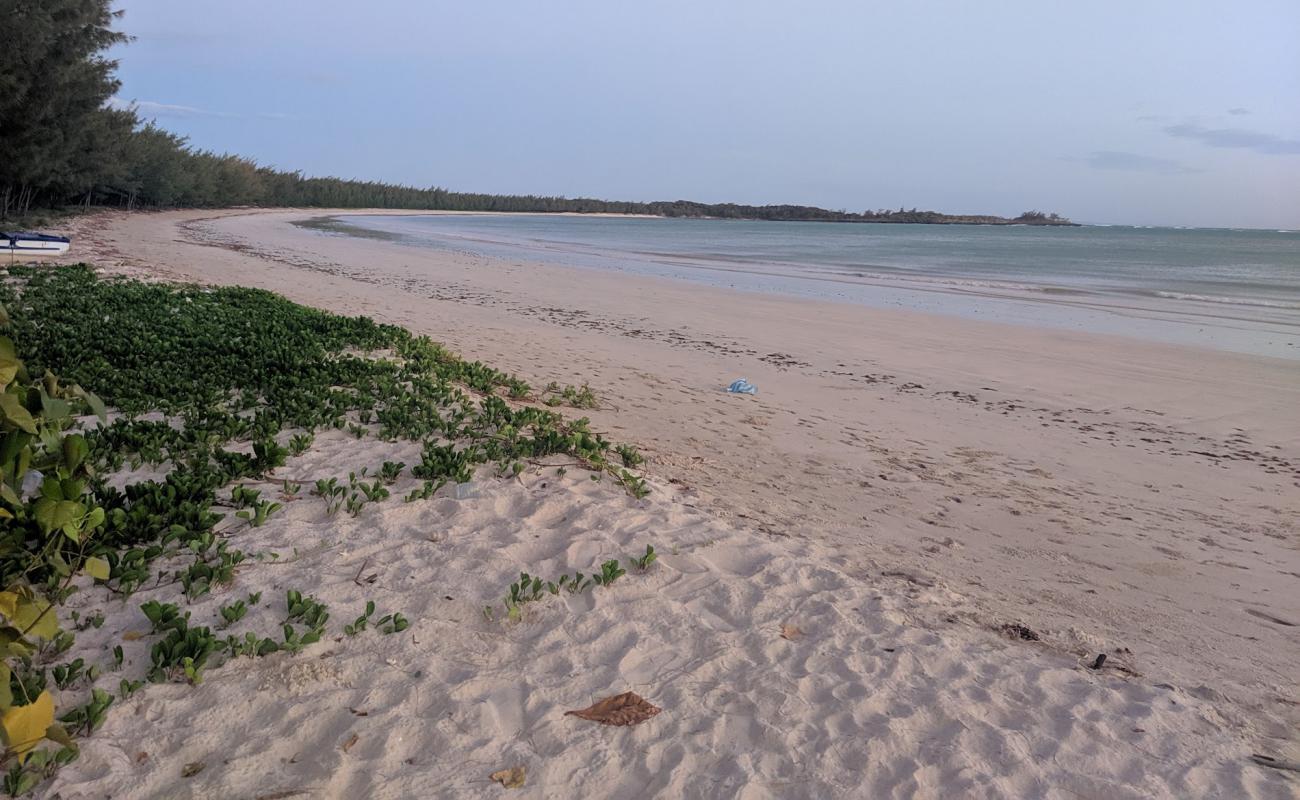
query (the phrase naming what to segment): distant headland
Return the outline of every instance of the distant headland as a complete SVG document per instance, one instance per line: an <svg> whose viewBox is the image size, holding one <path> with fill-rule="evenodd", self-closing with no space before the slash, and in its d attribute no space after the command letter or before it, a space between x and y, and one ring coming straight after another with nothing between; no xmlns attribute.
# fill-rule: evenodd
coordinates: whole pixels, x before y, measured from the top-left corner
<svg viewBox="0 0 1300 800"><path fill-rule="evenodd" d="M1015 217L1005 217L993 215L954 215L928 210L908 209L866 211L862 212L834 211L812 206L784 205L757 206L730 204L704 204L687 201L665 203L629 204L637 206L644 206L644 210L626 211L620 213L637 213L668 217L780 221L806 221L860 223L996 225L1075 226L1079 225L1058 214L1038 211L1027 211ZM624 206L628 204L578 200L565 202ZM574 209L579 213L605 210L595 208Z"/></svg>

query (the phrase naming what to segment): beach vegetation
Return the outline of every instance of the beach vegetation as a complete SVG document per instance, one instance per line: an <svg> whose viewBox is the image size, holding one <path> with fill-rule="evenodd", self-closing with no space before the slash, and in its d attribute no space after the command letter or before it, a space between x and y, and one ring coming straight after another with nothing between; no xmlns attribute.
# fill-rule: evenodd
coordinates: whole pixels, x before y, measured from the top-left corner
<svg viewBox="0 0 1300 800"><path fill-rule="evenodd" d="M228 605L220 607L219 612L224 622L224 626L228 627L244 618L248 609L247 602L240 600Z"/></svg>
<svg viewBox="0 0 1300 800"><path fill-rule="evenodd" d="M644 463L644 458L634 446L624 443L617 446L616 451L622 460L623 466L631 468L634 468Z"/></svg>
<svg viewBox="0 0 1300 800"><path fill-rule="evenodd" d="M59 718L69 734L88 734L100 727L106 718L108 708L112 705L115 699L112 694L105 690L98 688L92 688L89 699L84 704L74 707Z"/></svg>
<svg viewBox="0 0 1300 800"><path fill-rule="evenodd" d="M235 635L229 635L224 643L224 648L231 658L236 658L243 656L254 658L265 656L278 651L280 646L275 640L269 637L259 637L255 632L246 632L242 638Z"/></svg>
<svg viewBox="0 0 1300 800"><path fill-rule="evenodd" d="M421 486L413 490L404 496L404 502L414 502L418 500L430 498L441 484L436 484L432 481L424 481Z"/></svg>
<svg viewBox="0 0 1300 800"><path fill-rule="evenodd" d="M396 482L407 465L401 462L397 462L385 461L381 466L379 474L383 483L390 485Z"/></svg>
<svg viewBox="0 0 1300 800"><path fill-rule="evenodd" d="M619 470L618 475L619 482L629 494L638 499L643 498L649 494L650 490L646 482L643 478L632 473L627 470Z"/></svg>
<svg viewBox="0 0 1300 800"><path fill-rule="evenodd" d="M607 587L611 585L619 578L626 574L626 570L622 567L617 559L611 559L601 564L601 572L597 575L593 576L593 580L600 586Z"/></svg>
<svg viewBox="0 0 1300 800"><path fill-rule="evenodd" d="M284 622L299 622L313 629L323 629L325 624L329 617L327 607L309 595L305 596L298 590L287 590L286 599L287 615Z"/></svg>
<svg viewBox="0 0 1300 800"><path fill-rule="evenodd" d="M517 622L522 616L523 608L526 604L542 600L547 595L558 595L562 592L579 594L595 586L608 587L628 572L618 559L610 559L599 564L599 571L587 576L580 572L562 575L556 580L548 580L522 571L518 579L509 585L502 603L507 619ZM643 572L653 563L657 556L652 545L647 545L645 555L629 559L630 565ZM484 611L485 620L491 621L495 616L494 606L485 606Z"/></svg>
<svg viewBox="0 0 1300 800"><path fill-rule="evenodd" d="M386 615L377 620L376 625L380 632L386 635L400 632L407 629L410 623L399 611L392 614Z"/></svg>
<svg viewBox="0 0 1300 800"><path fill-rule="evenodd" d="M129 698L146 681L198 683L225 658L297 651L322 639L330 616L325 605L298 590L288 591L280 632L232 631L261 599L260 591L206 607L201 621L183 606L235 581L249 560L222 525L224 508L254 528L273 520L281 506L254 482L265 479L291 497L302 487L297 481L266 479L291 456L308 453L319 430L341 429L365 411L383 439L418 442L421 457L408 473L422 483L405 496L410 503L426 499L447 483L468 483L486 465L510 475L546 456L564 456L600 475L608 472L635 495L627 453L592 430L587 419L572 420L544 406L505 402L526 384L478 362L465 362L426 338L363 318L347 318L299 306L272 294L248 289L161 285L102 278L85 266L9 269L0 292L0 409L0 706L7 759L6 785L29 785L76 751L59 743L69 734L54 717L60 712L76 735L86 735L101 722L113 698ZM93 584L124 600L139 590L175 586L172 603L153 598L139 605L150 630L123 634L123 643L149 636L149 665L138 674L121 676L115 694L96 686L100 669L79 659L58 663L79 631L103 625L103 613L93 610L61 630L56 609L63 600ZM389 461L348 475L311 481L311 493L325 500L327 513L386 501L408 466ZM599 572L518 588L519 598L606 586L624 572L616 561ZM412 624L400 611L378 616L370 604L343 632L400 633ZM162 475L114 483L110 478L125 468L155 467ZM111 670L130 669L125 647L111 642Z"/></svg>
<svg viewBox="0 0 1300 800"><path fill-rule="evenodd" d="M376 608L373 601L367 601L363 613L356 618L353 623L344 626L344 632L346 636L354 636L366 629L370 619L374 613Z"/></svg>
<svg viewBox="0 0 1300 800"><path fill-rule="evenodd" d="M236 516L247 521L251 527L261 527L270 516L283 507L281 503L264 500L259 500L252 503L250 507L236 512Z"/></svg>
<svg viewBox="0 0 1300 800"><path fill-rule="evenodd" d="M189 683L196 684L202 681L202 673L210 656L222 646L209 627L188 627L188 615L168 629L162 639L154 643L151 650L152 667L147 674L149 682L158 683L183 677Z"/></svg>
<svg viewBox="0 0 1300 800"><path fill-rule="evenodd" d="M323 633L323 629L308 629L301 634L290 624L286 623L282 625L283 641L279 643L278 648L292 654L296 654L306 647L317 642Z"/></svg>
<svg viewBox="0 0 1300 800"><path fill-rule="evenodd" d="M150 600L141 605L141 610L149 621L151 625L152 632L157 633L163 632L186 622L189 617L189 612L182 613L177 605L169 603L161 603L155 600Z"/></svg>
<svg viewBox="0 0 1300 800"><path fill-rule="evenodd" d="M314 436L309 433L299 433L291 436L289 442L289 450L292 455L297 456L301 455L309 450L314 441Z"/></svg>
<svg viewBox="0 0 1300 800"><path fill-rule="evenodd" d="M578 387L567 385L562 386L555 382L550 382L542 392L543 403L548 406L568 406L580 409L595 409L600 407L600 402L589 385L585 383Z"/></svg>
<svg viewBox="0 0 1300 800"><path fill-rule="evenodd" d="M645 572L657 559L657 555L652 545L647 545L645 553L638 557L634 557L630 559L631 563L636 567L638 571Z"/></svg>

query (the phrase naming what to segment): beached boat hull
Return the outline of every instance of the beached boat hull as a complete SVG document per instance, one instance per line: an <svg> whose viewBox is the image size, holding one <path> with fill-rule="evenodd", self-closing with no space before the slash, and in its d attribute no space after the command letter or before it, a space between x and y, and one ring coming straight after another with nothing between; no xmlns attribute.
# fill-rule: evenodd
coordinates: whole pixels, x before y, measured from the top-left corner
<svg viewBox="0 0 1300 800"><path fill-rule="evenodd" d="M23 258L57 256L67 253L70 248L70 240L66 237L32 233L0 233L0 257L8 256L12 260Z"/></svg>

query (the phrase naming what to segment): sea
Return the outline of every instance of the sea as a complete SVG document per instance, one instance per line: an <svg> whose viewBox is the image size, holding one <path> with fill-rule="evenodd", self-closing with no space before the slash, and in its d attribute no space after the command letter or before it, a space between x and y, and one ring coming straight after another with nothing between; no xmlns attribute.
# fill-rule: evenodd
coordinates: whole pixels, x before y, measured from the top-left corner
<svg viewBox="0 0 1300 800"><path fill-rule="evenodd" d="M873 224L745 221L529 214L419 214L406 216L336 216L337 231L381 236L409 246L474 254L519 263L540 262L688 281L729 289L958 316L1019 325L1094 332L1282 358L1300 360L1300 230L1198 229L1090 225L1069 227Z"/></svg>

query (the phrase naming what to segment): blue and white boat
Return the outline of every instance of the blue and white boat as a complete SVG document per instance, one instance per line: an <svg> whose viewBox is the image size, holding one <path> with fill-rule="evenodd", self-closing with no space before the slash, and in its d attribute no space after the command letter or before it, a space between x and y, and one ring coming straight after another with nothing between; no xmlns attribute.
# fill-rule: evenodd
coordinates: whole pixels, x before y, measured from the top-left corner
<svg viewBox="0 0 1300 800"><path fill-rule="evenodd" d="M66 237L28 232L0 232L0 257L7 255L13 260L20 258L62 255L70 250L70 239Z"/></svg>

